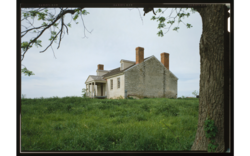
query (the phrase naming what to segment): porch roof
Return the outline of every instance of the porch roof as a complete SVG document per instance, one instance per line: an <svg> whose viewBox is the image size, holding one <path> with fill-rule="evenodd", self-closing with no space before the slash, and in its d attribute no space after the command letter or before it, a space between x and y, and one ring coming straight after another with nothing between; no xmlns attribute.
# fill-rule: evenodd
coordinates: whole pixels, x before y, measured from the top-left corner
<svg viewBox="0 0 250 156"><path fill-rule="evenodd" d="M92 83L92 82L101 83L106 83L106 80L101 77L103 76L89 75L88 79L85 81L85 84Z"/></svg>

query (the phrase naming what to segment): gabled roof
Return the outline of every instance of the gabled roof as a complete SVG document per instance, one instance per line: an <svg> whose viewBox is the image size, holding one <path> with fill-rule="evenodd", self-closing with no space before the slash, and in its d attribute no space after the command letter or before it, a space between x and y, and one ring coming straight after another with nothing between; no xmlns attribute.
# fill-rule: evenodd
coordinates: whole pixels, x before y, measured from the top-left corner
<svg viewBox="0 0 250 156"><path fill-rule="evenodd" d="M95 81L101 81L106 82L106 80L102 78L102 76L93 75L89 75L89 76L85 82L85 83L89 81L86 81L90 78L91 78ZM91 81L92 81L92 80L91 79Z"/></svg>
<svg viewBox="0 0 250 156"><path fill-rule="evenodd" d="M168 69L153 55L145 59L144 59L144 61L147 59L148 61L150 58L155 58L161 65L162 66L165 68L178 80L178 78ZM130 66L130 67L125 69L126 71L132 69L133 67L137 65ZM137 64L138 65L138 64ZM131 68L130 68L131 67Z"/></svg>
<svg viewBox="0 0 250 156"><path fill-rule="evenodd" d="M103 75L103 78L118 74L119 74L128 69L136 65L135 62L134 64L122 70L120 70L120 67L116 68L112 70L106 74ZM144 61L149 58L150 57L148 57L144 59ZM132 60L131 62L133 62Z"/></svg>

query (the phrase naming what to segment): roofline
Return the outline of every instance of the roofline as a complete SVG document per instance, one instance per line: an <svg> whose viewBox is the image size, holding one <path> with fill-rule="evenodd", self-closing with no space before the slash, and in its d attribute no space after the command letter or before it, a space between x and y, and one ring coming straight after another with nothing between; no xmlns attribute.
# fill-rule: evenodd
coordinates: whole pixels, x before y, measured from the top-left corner
<svg viewBox="0 0 250 156"><path fill-rule="evenodd" d="M113 75L111 75L107 77L102 77L106 79L107 79L121 75L123 75L125 73L123 72Z"/></svg>
<svg viewBox="0 0 250 156"><path fill-rule="evenodd" d="M136 63L134 62L136 61L133 61L121 59L120 64L121 62L121 61L126 62Z"/></svg>
<svg viewBox="0 0 250 156"><path fill-rule="evenodd" d="M101 77L103 76L95 75L89 75L85 82L85 85L87 81L90 76L93 76L98 77L96 76ZM93 81L88 81L91 82ZM97 82L96 80L95 82ZM103 80L103 82L104 82L104 81Z"/></svg>
<svg viewBox="0 0 250 156"><path fill-rule="evenodd" d="M142 62L146 62L148 60L154 57L166 69L178 80L178 78L168 69L153 55L148 58ZM135 65L135 66L132 66L132 67L124 71L125 72L133 68L133 67L136 67L138 64ZM139 63L140 64L140 63Z"/></svg>
<svg viewBox="0 0 250 156"><path fill-rule="evenodd" d="M139 63L125 70L123 72L129 71L127 71L138 65L138 64L141 64ZM142 61L144 62L148 60L155 55L153 55L147 58L146 60ZM142 63L142 62L141 63Z"/></svg>
<svg viewBox="0 0 250 156"><path fill-rule="evenodd" d="M85 83L85 85L88 79L91 75L89 75L86 80Z"/></svg>
<svg viewBox="0 0 250 156"><path fill-rule="evenodd" d="M109 72L109 70L101 70L97 69L96 71L98 71Z"/></svg>
<svg viewBox="0 0 250 156"><path fill-rule="evenodd" d="M94 82L102 82L106 83L106 81L92 81L94 80L87 82L84 83L86 84Z"/></svg>
<svg viewBox="0 0 250 156"><path fill-rule="evenodd" d="M154 56L159 63L165 68L178 80L178 78L168 69L166 67Z"/></svg>

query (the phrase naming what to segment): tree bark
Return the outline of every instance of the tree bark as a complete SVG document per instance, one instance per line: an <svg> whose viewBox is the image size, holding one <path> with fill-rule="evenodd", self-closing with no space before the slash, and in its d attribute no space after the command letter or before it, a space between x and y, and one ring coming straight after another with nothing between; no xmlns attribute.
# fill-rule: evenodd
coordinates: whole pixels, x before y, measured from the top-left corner
<svg viewBox="0 0 250 156"><path fill-rule="evenodd" d="M205 7L196 9L200 14L202 19L203 29L201 37L199 46L200 50L200 83L199 106L199 114L198 125L195 140L191 149L191 150L202 151L207 151L209 142L209 139L205 138L204 123L208 115L215 122L215 126L218 128L218 132L215 138L215 144L219 144L215 152L223 152L225 151L224 120L224 104L225 100L224 85L224 72L225 50L224 43L225 39L224 37L224 33L225 21L224 15L227 8L223 5L210 5Z"/></svg>

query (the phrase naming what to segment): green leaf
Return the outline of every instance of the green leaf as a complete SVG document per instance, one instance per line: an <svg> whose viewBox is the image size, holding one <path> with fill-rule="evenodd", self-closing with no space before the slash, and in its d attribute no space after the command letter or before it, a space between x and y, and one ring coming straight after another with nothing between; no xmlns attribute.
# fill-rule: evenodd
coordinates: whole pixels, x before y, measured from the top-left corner
<svg viewBox="0 0 250 156"><path fill-rule="evenodd" d="M35 44L37 47L39 46L42 47L41 42L43 41L39 40L37 40L36 39Z"/></svg>
<svg viewBox="0 0 250 156"><path fill-rule="evenodd" d="M51 35L56 35L56 32L55 31L51 31Z"/></svg>
<svg viewBox="0 0 250 156"><path fill-rule="evenodd" d="M159 23L158 25L158 29L164 28L166 25L163 23Z"/></svg>
<svg viewBox="0 0 250 156"><path fill-rule="evenodd" d="M175 21L170 21L170 20L166 23L170 24L169 23L172 25Z"/></svg>
<svg viewBox="0 0 250 156"><path fill-rule="evenodd" d="M76 14L73 19L74 21L78 18L78 14Z"/></svg>
<svg viewBox="0 0 250 156"><path fill-rule="evenodd" d="M22 42L21 45L21 49L24 51L26 51L28 47L29 43L25 41L26 42ZM29 48L33 47L31 46L30 44Z"/></svg>
<svg viewBox="0 0 250 156"><path fill-rule="evenodd" d="M157 21L161 21L159 22L162 23L166 20L165 17L160 17L160 19L159 17Z"/></svg>
<svg viewBox="0 0 250 156"><path fill-rule="evenodd" d="M53 26L55 27L60 23L54 23Z"/></svg>
<svg viewBox="0 0 250 156"><path fill-rule="evenodd" d="M90 13L85 10L81 10L83 11L81 13L84 15L86 15Z"/></svg>
<svg viewBox="0 0 250 156"><path fill-rule="evenodd" d="M193 27L191 24L187 23L187 28L189 28Z"/></svg>
<svg viewBox="0 0 250 156"><path fill-rule="evenodd" d="M71 27L71 24L69 23L66 25L69 27Z"/></svg>
<svg viewBox="0 0 250 156"><path fill-rule="evenodd" d="M40 19L45 20L45 16L47 16L47 14L43 13L38 13L38 20L42 20Z"/></svg>
<svg viewBox="0 0 250 156"><path fill-rule="evenodd" d="M180 18L178 19L178 23L182 22Z"/></svg>
<svg viewBox="0 0 250 156"><path fill-rule="evenodd" d="M48 24L44 22L43 21L42 26L47 26Z"/></svg>
<svg viewBox="0 0 250 156"><path fill-rule="evenodd" d="M155 20L156 19L154 15L151 19L151 20Z"/></svg>
<svg viewBox="0 0 250 156"><path fill-rule="evenodd" d="M157 34L159 37L163 37L164 36L162 30L160 30Z"/></svg>
<svg viewBox="0 0 250 156"><path fill-rule="evenodd" d="M173 30L178 32L179 27L175 27Z"/></svg>
<svg viewBox="0 0 250 156"><path fill-rule="evenodd" d="M31 71L29 71L26 67L22 69L21 68L21 72L25 74L26 75L30 76L31 75L36 75Z"/></svg>

